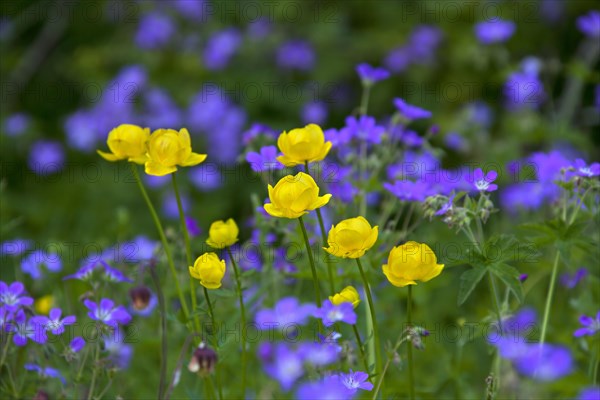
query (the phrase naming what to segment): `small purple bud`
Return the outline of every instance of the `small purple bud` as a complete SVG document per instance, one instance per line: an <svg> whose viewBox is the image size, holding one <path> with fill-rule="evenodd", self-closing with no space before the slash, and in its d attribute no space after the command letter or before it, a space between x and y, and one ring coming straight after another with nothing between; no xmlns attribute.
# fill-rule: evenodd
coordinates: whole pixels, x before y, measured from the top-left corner
<svg viewBox="0 0 600 400"><path fill-rule="evenodd" d="M188 365L188 370L191 372L198 373L199 376L204 377L214 372L215 366L218 360L217 353L212 349L206 346L205 342L201 342L197 349L194 352L190 361Z"/></svg>
<svg viewBox="0 0 600 400"><path fill-rule="evenodd" d="M527 280L528 276L528 274L522 274L519 277L519 279L521 282L525 282Z"/></svg>
<svg viewBox="0 0 600 400"><path fill-rule="evenodd" d="M143 310L147 308L150 302L152 295L150 289L145 286L139 286L130 290L129 294L132 300L133 308L138 311Z"/></svg>

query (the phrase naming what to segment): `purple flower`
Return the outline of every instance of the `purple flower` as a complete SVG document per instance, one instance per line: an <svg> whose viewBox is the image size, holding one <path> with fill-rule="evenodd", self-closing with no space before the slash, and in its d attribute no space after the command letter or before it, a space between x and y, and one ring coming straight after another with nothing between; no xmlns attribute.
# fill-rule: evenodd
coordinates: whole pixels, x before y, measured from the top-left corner
<svg viewBox="0 0 600 400"><path fill-rule="evenodd" d="M278 136L278 132L273 129L269 126L261 123L253 123L247 131L243 132L242 137L242 141L244 145L248 145L251 141L260 136L265 136L269 138L276 139Z"/></svg>
<svg viewBox="0 0 600 400"><path fill-rule="evenodd" d="M189 175L190 180L194 187L201 191L206 192L215 190L221 187L224 181L224 179L216 163L206 163L206 162L196 167L190 168Z"/></svg>
<svg viewBox="0 0 600 400"><path fill-rule="evenodd" d="M384 188L390 192L401 200L422 202L429 196L436 194L431 185L423 181L398 180L391 184L386 182L383 184Z"/></svg>
<svg viewBox="0 0 600 400"><path fill-rule="evenodd" d="M294 383L304 374L303 359L297 352L289 348L288 344L280 343L274 345L268 342L260 344L258 351L259 357L263 362L263 367L267 375L277 380L284 391L290 390Z"/></svg>
<svg viewBox="0 0 600 400"><path fill-rule="evenodd" d="M579 318L580 324L584 327L577 329L574 333L574 337L581 337L587 335L593 335L600 331L600 310L597 314L595 319L591 317L583 315Z"/></svg>
<svg viewBox="0 0 600 400"><path fill-rule="evenodd" d="M0 256L10 255L11 256L18 256L20 255L29 249L31 245L31 241L23 239L14 239L12 240L8 240L4 242L0 245Z"/></svg>
<svg viewBox="0 0 600 400"><path fill-rule="evenodd" d="M25 312L20 308L15 315L13 321L8 325L9 330L13 332L13 342L18 346L22 346L26 345L28 340L34 341L40 344L44 344L47 340L46 328L49 321L47 317L37 316L31 317L28 321Z"/></svg>
<svg viewBox="0 0 600 400"><path fill-rule="evenodd" d="M515 72L510 75L505 84L503 90L506 102L506 106L509 110L514 111L525 109L536 109L544 100L546 96L543 84L540 80L537 74L533 74L524 72Z"/></svg>
<svg viewBox="0 0 600 400"><path fill-rule="evenodd" d="M147 185L149 187L153 189L161 188L171 181L171 177L169 175L161 176L156 176L145 174L144 174L143 178L142 178Z"/></svg>
<svg viewBox="0 0 600 400"><path fill-rule="evenodd" d="M513 362L517 370L522 374L536 380L550 382L558 379L571 373L573 366L573 360L571 354L567 348L560 346L545 343L544 345L534 343L528 345L525 351L518 356Z"/></svg>
<svg viewBox="0 0 600 400"><path fill-rule="evenodd" d="M562 274L560 278L560 282L565 288L572 289L576 287L588 274L588 270L583 267L576 270L573 274L567 273Z"/></svg>
<svg viewBox="0 0 600 400"><path fill-rule="evenodd" d="M363 85L370 86L379 81L387 79L390 75L389 71L383 68L373 67L366 63L362 63L356 66L356 71L362 81Z"/></svg>
<svg viewBox="0 0 600 400"><path fill-rule="evenodd" d="M497 190L498 185L491 183L495 181L498 175L496 171L490 170L485 176L481 168L477 168L472 175L467 176L466 179L475 189L481 192L491 192Z"/></svg>
<svg viewBox="0 0 600 400"><path fill-rule="evenodd" d="M62 268L62 262L60 258L57 254L50 254L41 250L37 250L32 252L22 259L21 264L21 268L23 272L30 275L35 280L42 278L41 266L45 265L50 272L59 272Z"/></svg>
<svg viewBox="0 0 600 400"><path fill-rule="evenodd" d="M265 146L260 149L260 152L248 152L246 156L246 160L250 165L253 171L258 172L283 169L285 167L278 160L277 162L278 151L275 146Z"/></svg>
<svg viewBox="0 0 600 400"><path fill-rule="evenodd" d="M178 11L181 16L188 19L202 21L206 5L204 0L175 0L169 3L174 9Z"/></svg>
<svg viewBox="0 0 600 400"><path fill-rule="evenodd" d="M86 152L90 152L96 149L99 138L99 133L96 126L93 122L95 117L92 112L85 110L79 110L68 116L64 123L64 129L66 134L68 146L74 149Z"/></svg>
<svg viewBox="0 0 600 400"><path fill-rule="evenodd" d="M43 379L48 377L55 378L59 379L64 386L66 384L66 380L59 371L53 368L47 367L43 368L37 365L33 364L24 364L24 368L29 371L34 371L38 373Z"/></svg>
<svg viewBox="0 0 600 400"><path fill-rule="evenodd" d="M52 308L49 313L49 318L47 328L55 335L61 335L65 330L65 326L74 324L76 321L76 317L72 315L71 316L67 316L62 319L61 320L62 310L58 308Z"/></svg>
<svg viewBox="0 0 600 400"><path fill-rule="evenodd" d="M418 135L418 133L412 130L407 129L403 129L401 134L400 136L400 140L408 147L417 148L422 146L424 141L422 137Z"/></svg>
<svg viewBox="0 0 600 400"><path fill-rule="evenodd" d="M89 309L88 316L93 320L99 321L114 328L119 324L127 324L131 321L131 317L124 306L120 305L115 307L114 303L111 299L103 298L98 304L88 299L84 300L84 305Z"/></svg>
<svg viewBox="0 0 600 400"><path fill-rule="evenodd" d="M324 327L328 327L339 321L352 325L356 324L357 317L352 304L344 302L336 306L329 300L325 300L322 305L322 307L315 311L315 317L322 319Z"/></svg>
<svg viewBox="0 0 600 400"><path fill-rule="evenodd" d="M315 382L310 382L302 384L298 389L296 396L296 400L313 400L317 399L322 400L336 400L353 398L349 392L347 387L342 383L338 375L333 375L323 378L322 380Z"/></svg>
<svg viewBox="0 0 600 400"><path fill-rule="evenodd" d="M131 283L134 281L127 277L119 270L110 266L109 264L102 260L100 262L104 268L104 275L107 280L113 282L126 282Z"/></svg>
<svg viewBox="0 0 600 400"><path fill-rule="evenodd" d="M189 233L190 237L196 237L202 234L202 230L199 226L197 222L194 218L190 216L186 216L185 219L186 227Z"/></svg>
<svg viewBox="0 0 600 400"><path fill-rule="evenodd" d="M132 301L131 307L129 308L132 313L138 315L145 317L149 316L158 304L158 299L155 293L145 286L139 286L130 290L130 297Z"/></svg>
<svg viewBox="0 0 600 400"><path fill-rule="evenodd" d="M406 46L402 46L391 50L387 55L383 62L386 67L390 70L396 73L400 73L408 68L413 60L410 48Z"/></svg>
<svg viewBox="0 0 600 400"><path fill-rule="evenodd" d="M493 20L480 22L475 25L475 33L480 43L484 44L503 43L512 37L516 28L515 22L499 19L495 19Z"/></svg>
<svg viewBox="0 0 600 400"><path fill-rule="evenodd" d="M121 329L115 329L111 333L104 336L105 349L109 354L107 358L112 366L119 369L125 369L129 366L133 353L133 349L131 345L125 344L125 337Z"/></svg>
<svg viewBox="0 0 600 400"><path fill-rule="evenodd" d="M24 285L20 282L12 282L9 287L4 281L0 281L0 301L5 307L7 311L13 312L18 310L23 306L31 306L33 303L33 298L26 296L22 296L24 293Z"/></svg>
<svg viewBox="0 0 600 400"><path fill-rule="evenodd" d="M224 68L229 64L230 60L236 53L241 43L242 37L239 31L234 28L228 28L215 33L210 37L203 54L205 65L208 70L219 70Z"/></svg>
<svg viewBox="0 0 600 400"><path fill-rule="evenodd" d="M316 57L313 49L309 42L302 40L291 40L282 44L278 49L276 58L278 67L285 69L294 69L302 71L310 71L314 66Z"/></svg>
<svg viewBox="0 0 600 400"><path fill-rule="evenodd" d="M578 394L577 400L600 400L600 387L596 386L592 386L594 387L589 387L585 388L579 392L579 396Z"/></svg>
<svg viewBox="0 0 600 400"><path fill-rule="evenodd" d="M591 38L600 38L600 11L596 10L591 10L588 14L580 16L577 20L577 27L582 33Z"/></svg>
<svg viewBox="0 0 600 400"><path fill-rule="evenodd" d="M182 112L165 90L158 88L153 88L144 93L143 99L144 101L144 114L140 121L140 125L153 129L157 129L166 126L182 126L183 115Z"/></svg>
<svg viewBox="0 0 600 400"><path fill-rule="evenodd" d="M437 26L431 25L423 24L415 27L411 33L409 38L408 47L410 50L413 63L424 65L431 63L434 59L435 52L443 39L443 32Z"/></svg>
<svg viewBox="0 0 600 400"><path fill-rule="evenodd" d="M326 122L328 114L328 110L326 104L321 101L313 101L305 103L301 111L301 116L302 122L306 125L313 123L318 125L322 125Z"/></svg>
<svg viewBox="0 0 600 400"><path fill-rule="evenodd" d="M381 142L381 139L385 131L384 127L377 125L375 118L365 115L363 115L357 118L349 115L345 120L345 126L339 130L339 134L343 143L347 143L354 139L376 144Z"/></svg>
<svg viewBox="0 0 600 400"><path fill-rule="evenodd" d="M140 235L135 237L132 241L122 243L118 245L118 254L117 256L118 260L127 263L139 263L144 261L148 261L156 257L156 252L159 247L159 242L150 239L142 235Z"/></svg>
<svg viewBox="0 0 600 400"><path fill-rule="evenodd" d="M81 337L76 337L70 342L69 347L69 349L74 353L76 353L82 350L86 343L84 339Z"/></svg>
<svg viewBox="0 0 600 400"><path fill-rule="evenodd" d="M8 116L4 122L4 131L7 135L12 137L19 136L25 132L29 128L31 120L30 116L26 114L22 113L16 113Z"/></svg>
<svg viewBox="0 0 600 400"><path fill-rule="evenodd" d="M94 270L100 265L99 260L91 260L93 261L86 260L83 266L77 271L73 274L63 277L63 280L76 279L83 281L86 281L90 279L92 275Z"/></svg>
<svg viewBox="0 0 600 400"><path fill-rule="evenodd" d="M10 328L10 323L13 319L13 312L9 310L4 306L0 306L0 332L8 331Z"/></svg>
<svg viewBox="0 0 600 400"><path fill-rule="evenodd" d="M452 194L448 199L448 201L442 205L438 211L436 211L434 215L441 216L439 215L444 215L453 209L453 203L455 195L456 194Z"/></svg>
<svg viewBox="0 0 600 400"><path fill-rule="evenodd" d="M594 177L600 175L600 163L596 162L592 163L593 164L587 165L583 159L577 158L574 167L576 171L575 172L578 176L585 177Z"/></svg>
<svg viewBox="0 0 600 400"><path fill-rule="evenodd" d="M355 200L355 196L360 192L352 183L352 179L347 179L352 176L352 172L353 168L350 166L341 166L337 164L329 163L323 166L323 175L327 177L328 188L333 197L338 199L345 203L351 203Z"/></svg>
<svg viewBox="0 0 600 400"><path fill-rule="evenodd" d="M401 98L397 98L393 100L395 106L403 117L409 120L413 120L426 118L430 118L433 114L431 112L418 107L407 103Z"/></svg>
<svg viewBox="0 0 600 400"><path fill-rule="evenodd" d="M29 169L35 173L35 174L44 176L56 173L64 168L65 160L65 155L63 147L60 142L51 140L37 140L31 147L28 160Z"/></svg>
<svg viewBox="0 0 600 400"><path fill-rule="evenodd" d="M163 212L168 218L173 219L179 219L179 210L176 197L173 192L168 192L164 197L162 207ZM183 210L184 214L188 214L190 210L190 199L185 193L181 195L181 203Z"/></svg>
<svg viewBox="0 0 600 400"><path fill-rule="evenodd" d="M259 329L263 330L275 328L280 329L285 329L292 325L305 325L309 317L313 315L316 309L315 305L310 303L300 304L298 299L294 297L285 297L278 301L273 309L265 309L258 311L255 317L255 321Z"/></svg>
<svg viewBox="0 0 600 400"><path fill-rule="evenodd" d="M338 361L339 354L341 350L340 346L334 343L304 342L299 345L297 352L302 356L304 361L316 366L325 366Z"/></svg>
<svg viewBox="0 0 600 400"><path fill-rule="evenodd" d="M458 133L454 132L450 132L446 134L444 140L445 144L449 149L460 152L465 150L468 146L467 142L463 136Z"/></svg>
<svg viewBox="0 0 600 400"><path fill-rule="evenodd" d="M175 27L173 22L169 16L165 14L156 12L146 14L141 17L135 39L137 46L144 49L156 49L165 46L175 32Z"/></svg>
<svg viewBox="0 0 600 400"><path fill-rule="evenodd" d="M368 382L368 374L360 371L354 372L352 370L347 374L343 373L339 375L341 383L348 389L350 394L355 394L359 388L360 389L370 391L374 388L372 383Z"/></svg>

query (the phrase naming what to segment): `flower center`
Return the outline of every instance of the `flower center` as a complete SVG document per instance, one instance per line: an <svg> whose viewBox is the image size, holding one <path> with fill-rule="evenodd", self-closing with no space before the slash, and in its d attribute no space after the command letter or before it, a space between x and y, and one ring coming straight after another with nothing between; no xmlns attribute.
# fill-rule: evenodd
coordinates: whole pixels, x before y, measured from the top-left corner
<svg viewBox="0 0 600 400"><path fill-rule="evenodd" d="M330 319L332 321L337 321L342 320L343 316L342 312L339 310L333 309L335 310L331 310L328 314L328 319Z"/></svg>
<svg viewBox="0 0 600 400"><path fill-rule="evenodd" d="M587 176L591 177L592 175L592 173L591 168L587 167L581 167L583 168L579 168L579 172L584 175Z"/></svg>
<svg viewBox="0 0 600 400"><path fill-rule="evenodd" d="M475 182L475 185L478 190L482 191L487 190L487 189L489 186L489 182L486 182L488 181L482 179Z"/></svg>

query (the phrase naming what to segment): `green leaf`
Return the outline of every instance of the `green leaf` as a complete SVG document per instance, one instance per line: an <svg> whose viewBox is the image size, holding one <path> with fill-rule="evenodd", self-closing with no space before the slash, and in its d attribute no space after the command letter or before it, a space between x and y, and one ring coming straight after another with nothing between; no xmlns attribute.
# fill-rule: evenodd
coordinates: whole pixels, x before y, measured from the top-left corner
<svg viewBox="0 0 600 400"><path fill-rule="evenodd" d="M237 296L235 291L231 289L219 288L220 289L212 290L211 289L210 294L216 296L216 297L227 298L233 297Z"/></svg>
<svg viewBox="0 0 600 400"><path fill-rule="evenodd" d="M523 290L521 281L519 279L520 274L517 269L509 265L502 263L490 265L490 271L503 282L506 284L509 289L515 296L520 303L524 302L523 301Z"/></svg>
<svg viewBox="0 0 600 400"><path fill-rule="evenodd" d="M466 271L461 274L460 281L458 297L458 306L462 305L467 299L481 280L486 273L486 269L481 267L475 267L471 269Z"/></svg>

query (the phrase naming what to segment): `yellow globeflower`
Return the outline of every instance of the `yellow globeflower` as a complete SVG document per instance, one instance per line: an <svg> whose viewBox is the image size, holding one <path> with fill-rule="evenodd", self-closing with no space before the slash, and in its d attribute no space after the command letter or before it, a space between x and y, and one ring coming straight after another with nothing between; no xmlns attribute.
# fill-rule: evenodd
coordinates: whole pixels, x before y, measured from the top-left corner
<svg viewBox="0 0 600 400"><path fill-rule="evenodd" d="M34 305L35 310L39 314L47 315L54 304L54 297L51 295L46 295L35 300Z"/></svg>
<svg viewBox="0 0 600 400"><path fill-rule="evenodd" d="M383 265L383 272L392 285L399 287L403 287L409 285L416 285L416 281L426 282L436 277L443 271L444 264L437 264L436 256L430 247L423 243L410 241L402 245L394 247L390 252L387 264Z"/></svg>
<svg viewBox="0 0 600 400"><path fill-rule="evenodd" d="M329 297L329 299L333 305L339 305L345 302L352 303L353 307L356 308L360 302L360 297L356 289L351 286L346 286L341 292Z"/></svg>
<svg viewBox="0 0 600 400"><path fill-rule="evenodd" d="M324 249L329 253L337 257L350 258L356 258L360 257L373 246L377 239L378 235L378 226L372 228L368 221L360 215L359 217L347 219L342 221L337 225L331 227L327 240L329 247Z"/></svg>
<svg viewBox="0 0 600 400"><path fill-rule="evenodd" d="M150 132L149 128L142 128L138 126L129 124L123 124L111 130L108 136L107 143L111 153L109 153L97 150L98 154L108 161L113 161L126 160L139 164L144 164L147 160L147 141L150 136Z"/></svg>
<svg viewBox="0 0 600 400"><path fill-rule="evenodd" d="M221 281L224 276L226 269L225 260L220 260L217 254L210 252L212 253L205 253L197 258L194 265L189 267L190 275L194 278L200 280L200 284L208 289L218 289L221 285Z"/></svg>
<svg viewBox="0 0 600 400"><path fill-rule="evenodd" d="M172 129L159 129L153 132L148 143L148 160L145 164L145 172L150 175L159 176L167 175L176 171L178 166L186 167L199 164L206 159L207 155L192 152L190 136L186 128L182 128L179 132Z"/></svg>
<svg viewBox="0 0 600 400"><path fill-rule="evenodd" d="M265 204L263 209L272 216L292 219L300 217L309 211L323 206L329 202L332 194L326 194L319 197L319 188L311 176L300 171L296 176L289 175L281 178L274 188L268 184L268 192L271 203Z"/></svg>
<svg viewBox="0 0 600 400"><path fill-rule="evenodd" d="M220 249L231 246L238 241L239 230L235 221L230 218L226 222L221 220L212 223L209 230L209 237L206 241L207 244L214 248Z"/></svg>
<svg viewBox="0 0 600 400"><path fill-rule="evenodd" d="M332 142L325 142L324 134L321 128L315 124L310 124L302 128L293 129L290 131L281 133L277 142L279 149L284 154L276 159L286 166L293 166L307 162L311 162L323 160L330 150Z"/></svg>

